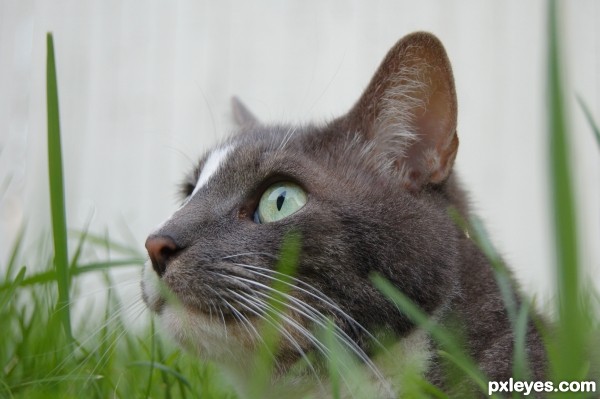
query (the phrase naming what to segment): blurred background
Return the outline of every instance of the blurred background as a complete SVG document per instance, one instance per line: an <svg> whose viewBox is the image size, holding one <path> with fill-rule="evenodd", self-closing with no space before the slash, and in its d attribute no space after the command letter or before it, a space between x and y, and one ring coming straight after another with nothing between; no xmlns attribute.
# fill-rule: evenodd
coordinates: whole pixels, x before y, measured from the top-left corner
<svg viewBox="0 0 600 399"><path fill-rule="evenodd" d="M23 257L29 268L35 268L41 249L49 248L50 222L47 174L45 65L47 32L53 32L57 58L68 225L72 231L83 230L89 221L91 230L144 253L145 236L177 208L177 184L203 152L234 131L229 99L237 94L262 121L326 121L343 113L356 101L389 48L403 35L418 30L432 31L443 41L453 65L458 95L460 149L455 167L471 195L473 208L484 221L495 244L527 291L544 303L553 296L553 250L547 166L546 63L546 1L482 1L478 0L400 1L158 1L0 0L0 266L9 256L20 229L24 226ZM581 259L593 281L600 287L600 149L575 99L581 96L598 122L600 112L600 0L560 1L559 14L574 177L580 232ZM88 247L84 256L104 260L109 254L96 247ZM137 281L139 266L122 272L121 280ZM138 285L128 284L131 295L138 295Z"/></svg>

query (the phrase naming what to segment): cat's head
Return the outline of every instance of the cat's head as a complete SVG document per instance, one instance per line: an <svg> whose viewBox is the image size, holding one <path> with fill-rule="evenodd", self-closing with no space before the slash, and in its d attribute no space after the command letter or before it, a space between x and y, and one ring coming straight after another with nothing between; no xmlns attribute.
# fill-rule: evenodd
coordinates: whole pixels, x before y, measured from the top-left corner
<svg viewBox="0 0 600 399"><path fill-rule="evenodd" d="M414 33L400 40L389 52L367 89L349 113L325 125L266 125L257 121L240 103L235 103L235 113L243 123L238 133L207 153L183 183L183 205L146 240L150 260L145 267L142 285L144 300L175 339L205 357L237 357L241 351L250 351L260 344L259 328L269 321L271 286L282 279L276 268L282 242L291 232L300 234L301 249L292 284L287 292L281 322L282 339L278 355L282 364L298 359L301 354L319 347L313 332L331 318L337 323L336 332L357 353L362 352L372 332L381 329L403 336L414 327L371 283L372 273L380 273L430 315L442 307L453 294L458 231L446 213L451 201L448 186L458 146L456 131L456 97L450 64L441 43L429 33Z"/></svg>

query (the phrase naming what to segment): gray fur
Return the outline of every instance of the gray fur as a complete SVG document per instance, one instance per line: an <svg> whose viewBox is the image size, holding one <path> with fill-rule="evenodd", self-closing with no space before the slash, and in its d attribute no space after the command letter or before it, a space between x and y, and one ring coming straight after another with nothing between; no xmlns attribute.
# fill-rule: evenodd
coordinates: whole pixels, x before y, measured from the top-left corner
<svg viewBox="0 0 600 399"><path fill-rule="evenodd" d="M246 126L259 124L258 120L246 106L238 97L234 96L231 100L233 118L235 122L240 128Z"/></svg>
<svg viewBox="0 0 600 399"><path fill-rule="evenodd" d="M417 33L403 39L392 49L356 106L346 115L322 126L261 125L239 101L234 102L241 131L223 144L233 148L212 178L151 237L168 237L178 248L162 257L165 269L161 271L161 280L190 314L217 315L238 337L228 337L252 348L258 344L252 328L259 325L261 319L240 304L243 298L253 298L273 281L264 270L274 270L283 238L292 231L301 233L302 245L296 278L302 282L290 291L298 306L289 309L286 336L277 355L279 371L284 372L306 353L319 350L301 327L312 331L319 314L335 319L340 337L347 337L366 363L373 352L373 335L382 331L400 340L414 332L417 327L374 287L370 278L374 272L385 277L422 309L445 325L458 325L465 337L465 350L492 380L507 380L512 374L513 334L489 261L449 216L449 208L456 208L463 217L468 217L468 204L452 169L458 143L456 135L456 99L450 66L440 42L428 33ZM261 195L270 184L283 180L295 182L308 192L308 202L301 210L275 223L256 224L252 217ZM545 369L545 356L539 335L530 323L527 339L530 365L534 379L542 379ZM448 389L443 362L433 357L426 374L432 382ZM144 298L159 316L167 304L166 299L156 299L144 282ZM182 186L185 197L193 191L204 159Z"/></svg>

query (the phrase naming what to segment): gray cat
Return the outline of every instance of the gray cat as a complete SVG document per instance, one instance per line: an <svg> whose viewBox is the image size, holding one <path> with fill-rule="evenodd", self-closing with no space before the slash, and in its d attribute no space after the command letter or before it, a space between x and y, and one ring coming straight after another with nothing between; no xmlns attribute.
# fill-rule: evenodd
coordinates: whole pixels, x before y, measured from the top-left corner
<svg viewBox="0 0 600 399"><path fill-rule="evenodd" d="M469 218L466 200L452 168L458 150L456 93L450 64L440 40L427 33L415 33L401 39L389 52L362 96L347 114L324 125L263 125L240 103L234 100L234 115L241 125L240 132L209 152L183 183L184 204L145 241L150 260L144 271L142 286L144 300L173 338L201 357L242 364L261 343L259 328L268 321L273 282L288 285L279 327L282 337L276 353L276 375L284 375L300 361L309 364L307 375L320 375L317 358L327 358L328 350L315 333L335 321L334 335L377 379L392 380L376 361L381 336L393 337L400 350L396 364L414 367L432 383L458 395L476 388L458 373L437 355L437 344L377 289L371 280L374 273L381 275L438 323L461 333L465 352L491 380L506 381L511 377L514 339L511 325L489 261L448 213L452 207L465 219ZM296 273L288 280L275 269L283 241L291 233L298 233L302 240ZM541 380L545 372L545 351L532 321L525 336L531 378ZM379 389L380 396L391 396L401 388L391 384Z"/></svg>

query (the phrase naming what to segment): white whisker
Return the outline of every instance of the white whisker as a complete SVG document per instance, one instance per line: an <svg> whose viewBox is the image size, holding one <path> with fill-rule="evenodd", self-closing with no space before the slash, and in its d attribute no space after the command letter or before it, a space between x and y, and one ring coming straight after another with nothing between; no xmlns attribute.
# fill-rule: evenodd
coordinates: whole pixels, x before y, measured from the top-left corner
<svg viewBox="0 0 600 399"><path fill-rule="evenodd" d="M267 304L258 298L249 296L244 296L232 290L227 289L229 292L238 298L237 303L256 316L276 329L294 348L302 358L320 385L321 383L317 373L312 363L298 342L280 323L261 312ZM261 338L262 342L265 343L263 339ZM270 354L274 357L273 353Z"/></svg>
<svg viewBox="0 0 600 399"><path fill-rule="evenodd" d="M267 303L267 302L249 294L239 294L244 296L247 301L255 303L261 310L268 312L277 312L277 316L283 321L297 331L311 342L324 357L328 361L330 361L331 355L331 350L319 340L308 330L303 326L288 316L278 311L272 306ZM348 364L340 364L345 369L346 373L340 373L339 375L342 379L347 387L352 388L346 379L347 372L350 371ZM305 353L298 344L295 348L306 361L308 361ZM287 331L283 328L276 327L280 333ZM310 362L309 363L308 363L312 371L316 373ZM354 397L352 389L349 389L351 396ZM235 295L238 295L234 291L230 291ZM294 339L296 343L298 342Z"/></svg>
<svg viewBox="0 0 600 399"><path fill-rule="evenodd" d="M226 300L219 295L224 303L230 310L236 319L238 319L242 325L246 330L250 336L254 336L259 339L264 343L264 341L259 333L247 317L242 313L238 310Z"/></svg>
<svg viewBox="0 0 600 399"><path fill-rule="evenodd" d="M277 256L274 255L266 252L245 252L247 253L242 253L226 256L221 259L225 260L237 257L255 255L261 255L269 257L273 259L277 259Z"/></svg>
<svg viewBox="0 0 600 399"><path fill-rule="evenodd" d="M293 319L279 311L278 316L285 322L296 329L301 334L306 338L316 347L322 352L325 357L329 359L330 353L329 349L324 346L310 331ZM247 299L252 300L256 300L260 307L265 311L276 311L276 309L265 301L251 295L242 293ZM285 304L284 301L280 303ZM268 298L270 296L265 296Z"/></svg>
<svg viewBox="0 0 600 399"><path fill-rule="evenodd" d="M76 351L74 351L60 362L53 370L49 372L48 376L56 376L60 375L62 378L67 379L78 372L85 367L87 362L96 354L101 347L111 339L115 339L108 347L105 352L100 358L91 372L85 372L92 378L101 365L104 359L118 343L121 338L128 332L122 324L118 327L122 327L122 331L116 336L109 334L101 338L97 344L90 350L85 350L84 345L97 335L101 333L106 327L120 317L125 311L133 313L133 309L137 306L136 314L131 318L134 321L146 312L146 308L141 301L137 301L124 308L120 308L100 326L97 329L94 333L89 336L83 341L78 343L78 347L88 354L83 359L77 360L78 365L71 369L65 374L61 374L63 369L70 360L74 359L76 355Z"/></svg>
<svg viewBox="0 0 600 399"><path fill-rule="evenodd" d="M257 286L271 292L275 292L284 296L285 301L279 300L265 293L258 291L254 295L260 295L267 299L271 299L302 315L320 327L324 330L328 328L328 323L329 319L318 310L305 302L291 295L278 291L271 287L255 281L236 276L221 275L224 277L234 278ZM359 347L357 343L348 336L346 332L334 324L334 328L333 332L336 338L349 349L377 375L380 375L379 371L365 352ZM295 304L295 306L289 303Z"/></svg>
<svg viewBox="0 0 600 399"><path fill-rule="evenodd" d="M274 280L295 288L304 293L320 301L328 306L348 321L350 325L359 328L364 333L375 343L382 348L384 347L370 332L357 321L345 312L331 299L321 291L304 281L277 271L257 266L239 263L235 263L235 265L246 268L246 270L253 272L262 277ZM277 278L269 274L261 273L261 271L264 272L276 274L292 280L297 284L295 285L283 280ZM307 288L305 289L299 286L300 285Z"/></svg>
<svg viewBox="0 0 600 399"><path fill-rule="evenodd" d="M276 151L278 152L284 149L287 144L298 128L297 126L290 126L284 136L280 145L279 146Z"/></svg>
<svg viewBox="0 0 600 399"><path fill-rule="evenodd" d="M260 312L260 306L257 305L255 301L251 301L247 298L243 296L232 290L228 289L229 292L239 299L235 301L245 309L273 327L289 341L304 358L305 356L304 352L293 336L283 329L281 325L270 319ZM275 357L273 353L271 353L271 356Z"/></svg>
<svg viewBox="0 0 600 399"><path fill-rule="evenodd" d="M147 309L141 300L133 302L126 307L118 308L116 312L106 319L101 325L97 327L95 332L90 334L82 341L77 343L81 349L89 342L91 341L107 327L121 317L124 313L133 311L134 307L140 308L137 310L143 312ZM53 376L59 374L67 363L76 356L74 351L69 355L67 356L49 372L48 376ZM101 339L97 346L90 353L87 357L89 358L109 337L105 337L104 339ZM70 371L67 375L74 374L78 369L84 365L82 361L81 364Z"/></svg>

